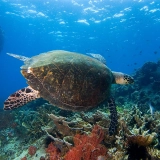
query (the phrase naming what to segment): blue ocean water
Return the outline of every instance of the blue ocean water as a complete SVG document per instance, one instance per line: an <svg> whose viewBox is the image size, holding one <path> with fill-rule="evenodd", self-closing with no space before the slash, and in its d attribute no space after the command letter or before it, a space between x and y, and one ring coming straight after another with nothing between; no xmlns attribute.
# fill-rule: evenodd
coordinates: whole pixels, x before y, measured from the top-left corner
<svg viewBox="0 0 160 160"><path fill-rule="evenodd" d="M116 71L120 71L131 74L134 74L135 69L141 67L145 62L152 61L157 62L160 58L160 5L159 0L81 0L4 0L0 0L0 22L1 30L3 30L4 42L3 49L0 54L0 86L1 90L0 95L0 106L3 107L3 102L10 94L23 87L28 86L20 72L20 66L24 63L7 55L6 52L18 54L29 57L44 52L57 49L64 50L75 51L81 53L98 53L104 56L107 62L107 66Z"/></svg>

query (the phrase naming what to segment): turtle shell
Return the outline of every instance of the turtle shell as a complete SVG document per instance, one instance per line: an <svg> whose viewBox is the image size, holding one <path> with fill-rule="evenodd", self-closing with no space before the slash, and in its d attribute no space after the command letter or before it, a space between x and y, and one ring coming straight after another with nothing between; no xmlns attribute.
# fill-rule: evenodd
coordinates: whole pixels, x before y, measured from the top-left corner
<svg viewBox="0 0 160 160"><path fill-rule="evenodd" d="M60 108L68 110L78 111L85 110L95 107L107 99L110 93L110 89L113 78L112 72L110 70L106 65L95 59L85 55L72 52L64 51L60 50L56 50L37 55L26 61L25 60L25 65L21 67L21 72L26 79L28 84L35 90L39 91L41 97L47 100L52 104Z"/></svg>

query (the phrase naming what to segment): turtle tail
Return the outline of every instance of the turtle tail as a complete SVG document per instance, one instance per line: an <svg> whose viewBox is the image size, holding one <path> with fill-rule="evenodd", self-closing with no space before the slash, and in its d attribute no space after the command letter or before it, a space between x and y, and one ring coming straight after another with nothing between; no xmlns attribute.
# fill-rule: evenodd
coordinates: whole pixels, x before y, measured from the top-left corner
<svg viewBox="0 0 160 160"><path fill-rule="evenodd" d="M113 98L110 98L108 101L108 107L110 111L110 117L111 119L109 129L109 135L112 136L114 134L117 127L118 122L117 119L117 113L116 106L115 102Z"/></svg>
<svg viewBox="0 0 160 160"><path fill-rule="evenodd" d="M5 100L4 105L4 110L10 110L21 107L22 106L33 100L38 99L36 98L40 98L39 93L39 92L33 89L29 86L27 87L26 87L17 91L11 95Z"/></svg>

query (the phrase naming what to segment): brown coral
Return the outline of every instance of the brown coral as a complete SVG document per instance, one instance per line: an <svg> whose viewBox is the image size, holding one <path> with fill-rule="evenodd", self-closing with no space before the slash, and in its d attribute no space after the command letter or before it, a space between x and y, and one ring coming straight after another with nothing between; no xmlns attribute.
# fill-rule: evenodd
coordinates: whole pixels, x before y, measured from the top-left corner
<svg viewBox="0 0 160 160"><path fill-rule="evenodd" d="M130 135L132 136L128 136L127 139L127 145L130 145L132 143L137 144L137 145L146 147L150 145L151 145L151 144L153 141L155 137L152 135L142 136L144 135Z"/></svg>
<svg viewBox="0 0 160 160"><path fill-rule="evenodd" d="M148 147L153 143L155 136L153 135L131 135L133 136L128 136L127 139L126 146L127 148L128 160L133 160L138 159L136 160L145 159L151 159L151 155L148 152L147 147Z"/></svg>

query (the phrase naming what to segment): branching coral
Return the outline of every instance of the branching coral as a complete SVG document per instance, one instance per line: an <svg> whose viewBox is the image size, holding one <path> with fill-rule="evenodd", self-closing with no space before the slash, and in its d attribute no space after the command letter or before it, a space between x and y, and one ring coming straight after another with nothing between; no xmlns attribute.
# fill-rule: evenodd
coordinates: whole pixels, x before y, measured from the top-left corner
<svg viewBox="0 0 160 160"><path fill-rule="evenodd" d="M47 155L49 160L60 160L60 151L52 144L54 143L50 143L48 146L48 149L47 147L46 152L49 154Z"/></svg>
<svg viewBox="0 0 160 160"><path fill-rule="evenodd" d="M0 130L7 129L5 128L9 127L11 128L15 126L13 126L14 122L14 118L13 114L10 113L12 112L4 112L1 108L0 111Z"/></svg>
<svg viewBox="0 0 160 160"><path fill-rule="evenodd" d="M41 128L49 123L49 119L47 115L39 109L39 111L33 111L31 110L26 107L23 108L17 112L15 111L13 111L14 119L15 117L15 122L17 125L17 127L15 129L16 134L24 140L32 142L39 138L46 133L41 129ZM25 136L28 135L27 137Z"/></svg>
<svg viewBox="0 0 160 160"><path fill-rule="evenodd" d="M152 160L160 160L160 150L152 148L147 148L148 152L150 155L154 155L155 159Z"/></svg>
<svg viewBox="0 0 160 160"><path fill-rule="evenodd" d="M107 156L107 150L104 146L100 144L104 137L104 133L101 127L97 125L95 125L90 135L84 135L76 134L74 137L74 143L75 147L74 147L66 154L65 159L66 160L82 160L80 159L87 160L97 160L98 156Z"/></svg>
<svg viewBox="0 0 160 160"><path fill-rule="evenodd" d="M47 134L49 138L52 138L50 139L54 142L51 143L55 144L53 145L57 147L55 148L58 148L60 150L61 154L62 155L63 155L71 148L72 144L66 141L67 138L65 137L62 139L54 137L46 131Z"/></svg>
<svg viewBox="0 0 160 160"><path fill-rule="evenodd" d="M71 141L72 137L73 136L77 133L83 133L84 128L82 127L84 124L80 122L76 121L74 121L70 122L66 121L66 118L61 116L57 116L53 114L48 114L51 120L52 119L55 126L53 127L44 127L43 129L47 134L53 141L54 145L61 151L61 155L65 154L70 148L72 145Z"/></svg>
<svg viewBox="0 0 160 160"><path fill-rule="evenodd" d="M76 124L76 122L67 122L65 117L57 116L53 114L48 114L48 115L53 121L57 128L59 132L59 134L64 135L62 136L67 136L71 135L70 136L74 135L75 132L73 131L77 130L81 130L84 128L73 128L68 125L72 125L72 126Z"/></svg>
<svg viewBox="0 0 160 160"><path fill-rule="evenodd" d="M128 156L128 160L132 160L137 159L135 160L148 159L156 159L155 154L153 152L149 152L149 150L152 150L153 146L157 146L158 142L159 144L157 137L158 135L154 132L152 132L150 133L151 130L144 130L150 128L146 128L147 119L145 115L144 114L142 119L142 116L139 116L139 120L142 122L140 126L137 128L135 127L139 125L135 125L131 132L129 132L133 135L127 135L126 142L126 148Z"/></svg>

